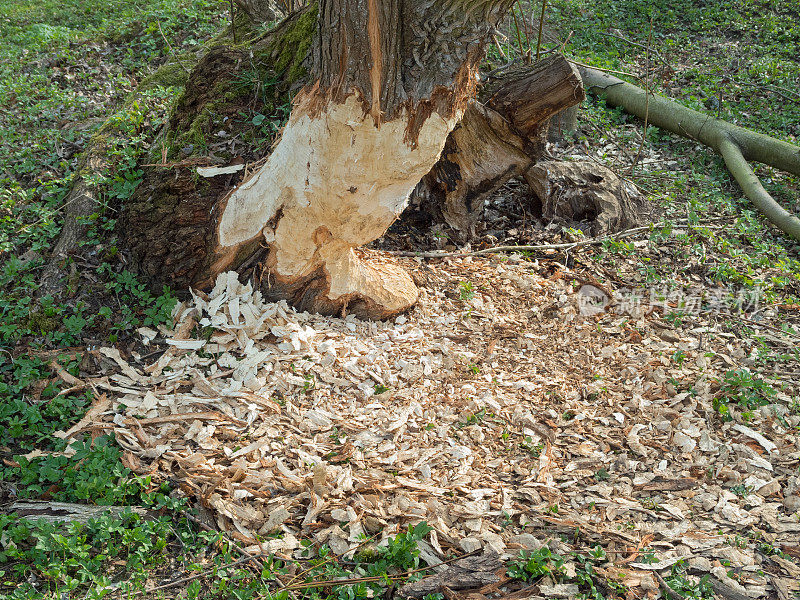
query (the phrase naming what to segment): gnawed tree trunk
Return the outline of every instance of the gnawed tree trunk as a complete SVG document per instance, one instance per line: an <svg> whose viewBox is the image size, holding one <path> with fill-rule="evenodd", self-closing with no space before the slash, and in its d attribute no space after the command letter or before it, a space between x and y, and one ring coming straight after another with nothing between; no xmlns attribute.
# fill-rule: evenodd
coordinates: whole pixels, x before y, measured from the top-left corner
<svg viewBox="0 0 800 600"><path fill-rule="evenodd" d="M198 188L205 187L213 199L226 182L188 186L174 178L175 193L148 198L146 189L128 211L123 228L139 262L160 280L207 287L219 272L239 267L257 254L264 267L262 288L270 298L285 298L300 308L327 313L346 311L373 318L386 317L411 307L418 293L409 275L387 258L379 259L357 248L381 236L402 211L413 188L437 161L449 133L461 118L477 84L477 69L486 39L493 26L512 3L508 0L322 0L318 7L308 82L294 98L291 115L274 150L260 169L217 202L208 200ZM184 103L214 87L195 74L187 87ZM295 38L288 29L283 38L274 35L273 53L278 60Z"/></svg>

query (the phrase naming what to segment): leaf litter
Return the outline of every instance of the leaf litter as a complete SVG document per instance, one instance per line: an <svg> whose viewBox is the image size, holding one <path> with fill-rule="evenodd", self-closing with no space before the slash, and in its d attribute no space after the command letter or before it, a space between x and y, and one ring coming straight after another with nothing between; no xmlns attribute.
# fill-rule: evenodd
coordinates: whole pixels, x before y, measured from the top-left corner
<svg viewBox="0 0 800 600"><path fill-rule="evenodd" d="M107 393L65 436L100 428L113 431L130 468L157 481L170 480L212 514L217 524L249 552L270 552L287 558L300 551L302 538L326 544L338 555L352 554L368 535L384 540L408 525L425 520L434 530L421 545L422 557L431 565L451 551L494 550L505 559L546 544L563 555L601 545L610 560L607 570L638 598L659 596L658 573L683 560L693 577L709 573L746 597L781 597L798 589L800 570L788 557L800 554L800 450L796 431L800 418L788 409L798 381L785 385L767 404L725 423L713 408L725 373L748 356L742 341L717 329L711 320L689 331L674 328L651 309L621 315L614 303L587 316L575 273L563 267L545 276L521 260L470 257L439 260L435 269L410 260L422 295L416 310L386 323L299 313L284 302L270 303L232 272L220 275L209 295L198 292L175 309L173 329L141 329L143 347L164 349L156 360L103 347L105 375L89 383Z"/></svg>

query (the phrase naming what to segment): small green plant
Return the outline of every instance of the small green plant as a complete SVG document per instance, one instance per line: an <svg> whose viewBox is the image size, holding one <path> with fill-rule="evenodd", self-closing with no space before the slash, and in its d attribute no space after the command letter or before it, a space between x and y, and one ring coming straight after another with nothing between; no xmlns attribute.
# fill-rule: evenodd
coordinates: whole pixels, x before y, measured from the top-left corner
<svg viewBox="0 0 800 600"><path fill-rule="evenodd" d="M522 551L517 559L510 561L507 566L508 577L525 581L535 581L545 576L550 576L558 582L564 575L564 557L552 552L546 544L537 550Z"/></svg>
<svg viewBox="0 0 800 600"><path fill-rule="evenodd" d="M459 422L454 425L459 429L472 425L480 424L487 416L492 416L491 414L487 415L487 412L485 408L483 408L478 411L469 413L464 420Z"/></svg>
<svg viewBox="0 0 800 600"><path fill-rule="evenodd" d="M742 483L734 485L730 488L731 493L743 498L753 493L754 490L752 486L746 485Z"/></svg>
<svg viewBox="0 0 800 600"><path fill-rule="evenodd" d="M739 369L726 372L720 386L720 390L711 403L713 407L724 421L732 421L731 405L737 406L744 410L743 415L747 416L750 411L769 404L778 392L766 382L745 369Z"/></svg>
<svg viewBox="0 0 800 600"><path fill-rule="evenodd" d="M303 388L304 393L309 393L315 389L316 389L316 379L313 374L309 373L303 375L303 381L304 379Z"/></svg>
<svg viewBox="0 0 800 600"><path fill-rule="evenodd" d="M673 361L679 366L683 366L685 360L687 356L684 350L680 349L673 354Z"/></svg>
<svg viewBox="0 0 800 600"><path fill-rule="evenodd" d="M679 600L682 598L698 600L709 600L715 597L710 582L710 576L707 574L698 579L687 575L685 561L678 561L671 569L669 576L665 577L665 581L676 594L680 594L680 598L673 598Z"/></svg>
<svg viewBox="0 0 800 600"><path fill-rule="evenodd" d="M539 458L545 446L541 443L534 443L531 436L526 435L520 443L520 448L528 451L533 458Z"/></svg>
<svg viewBox="0 0 800 600"><path fill-rule="evenodd" d="M590 551L589 556L577 553L573 554L577 564L576 569L575 581L579 586L584 597L594 600L605 600L603 594L598 590L597 575L594 570L594 566L605 561L606 557L605 551L599 546L596 546Z"/></svg>
<svg viewBox="0 0 800 600"><path fill-rule="evenodd" d="M687 317L687 313L682 310L676 310L668 312L663 316L664 320L678 327L682 325Z"/></svg>
<svg viewBox="0 0 800 600"><path fill-rule="evenodd" d="M639 562L646 564L654 564L659 562L655 555L655 550L650 547L644 547L640 552Z"/></svg>
<svg viewBox="0 0 800 600"><path fill-rule="evenodd" d="M649 497L645 497L640 500L640 504L644 509L656 511L660 509L659 501L655 498Z"/></svg>
<svg viewBox="0 0 800 600"><path fill-rule="evenodd" d="M606 481L610 479L610 474L605 467L602 467L595 473L594 478L598 481Z"/></svg>
<svg viewBox="0 0 800 600"><path fill-rule="evenodd" d="M461 281L459 284L459 298L462 302L466 302L474 298L475 294L474 286L471 282L467 281Z"/></svg>

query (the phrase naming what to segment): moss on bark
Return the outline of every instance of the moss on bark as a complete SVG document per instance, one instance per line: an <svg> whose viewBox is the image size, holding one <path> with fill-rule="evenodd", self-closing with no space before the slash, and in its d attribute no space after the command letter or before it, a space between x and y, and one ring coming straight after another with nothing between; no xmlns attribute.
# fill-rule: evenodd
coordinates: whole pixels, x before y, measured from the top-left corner
<svg viewBox="0 0 800 600"><path fill-rule="evenodd" d="M211 178L200 177L196 172L196 163L227 164L235 160L252 164L267 156L289 110L291 92L305 82L307 58L316 29L316 7L312 6L292 15L268 32L262 28L247 32L237 23L237 43L229 34L217 36L187 78L184 89L175 102L166 126L150 154L154 162L160 162L164 144L171 167L147 167L142 183L123 209L119 229L134 266L156 286L168 284L175 288L202 287L201 274L208 271L209 261L215 261L214 232L221 204L229 191L241 182L244 172ZM233 269L258 250L248 246L227 259Z"/></svg>
<svg viewBox="0 0 800 600"><path fill-rule="evenodd" d="M313 3L288 26L286 31L267 46L266 53L274 60L274 69L286 84L292 86L306 77L308 72L306 66L307 60L317 25L318 8L316 3Z"/></svg>

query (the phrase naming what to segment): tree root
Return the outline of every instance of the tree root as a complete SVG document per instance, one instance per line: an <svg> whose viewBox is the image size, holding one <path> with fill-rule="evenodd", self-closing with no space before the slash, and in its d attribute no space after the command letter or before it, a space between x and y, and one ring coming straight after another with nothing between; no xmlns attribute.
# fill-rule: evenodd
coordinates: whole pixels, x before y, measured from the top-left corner
<svg viewBox="0 0 800 600"><path fill-rule="evenodd" d="M683 106L659 95L647 93L641 88L595 69L579 65L579 70L587 91L604 96L609 105L622 107L626 112L647 120L654 125L686 138L695 140L711 148L723 157L728 169L747 197L777 228L800 242L800 219L780 206L764 188L747 161L756 161L800 176L800 148L793 145L711 117Z"/></svg>

